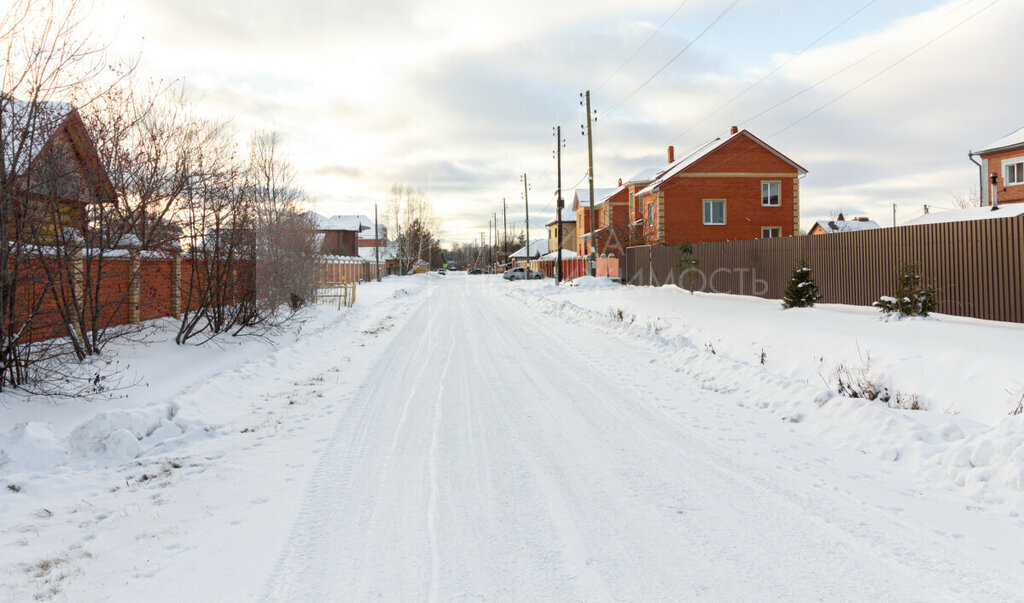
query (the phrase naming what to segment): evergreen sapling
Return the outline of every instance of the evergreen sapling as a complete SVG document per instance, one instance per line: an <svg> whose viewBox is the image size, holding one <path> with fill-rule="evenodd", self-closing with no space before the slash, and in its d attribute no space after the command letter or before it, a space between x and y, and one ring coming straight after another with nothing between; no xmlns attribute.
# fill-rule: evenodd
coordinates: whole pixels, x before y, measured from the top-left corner
<svg viewBox="0 0 1024 603"><path fill-rule="evenodd" d="M908 316L917 316L926 317L936 309L935 291L931 288L921 288L921 278L915 264L906 264L901 267L896 296L884 296L872 304L887 316L895 314L897 318Z"/></svg>
<svg viewBox="0 0 1024 603"><path fill-rule="evenodd" d="M782 304L784 309L799 307L811 307L822 298L818 289L812 278L811 271L805 260L801 260L797 267L795 268L785 291Z"/></svg>

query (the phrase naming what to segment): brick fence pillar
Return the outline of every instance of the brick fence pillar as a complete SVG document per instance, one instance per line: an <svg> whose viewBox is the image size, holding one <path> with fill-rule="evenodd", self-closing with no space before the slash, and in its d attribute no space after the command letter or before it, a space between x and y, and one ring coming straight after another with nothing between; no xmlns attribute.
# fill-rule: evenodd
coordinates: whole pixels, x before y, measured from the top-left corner
<svg viewBox="0 0 1024 603"><path fill-rule="evenodd" d="M129 284L128 307L128 319L130 324L139 324L140 320L140 314L141 266L139 252L136 248L129 251Z"/></svg>
<svg viewBox="0 0 1024 603"><path fill-rule="evenodd" d="M171 287L171 316L176 319L180 318L181 310L181 257L179 253L175 253L172 262Z"/></svg>

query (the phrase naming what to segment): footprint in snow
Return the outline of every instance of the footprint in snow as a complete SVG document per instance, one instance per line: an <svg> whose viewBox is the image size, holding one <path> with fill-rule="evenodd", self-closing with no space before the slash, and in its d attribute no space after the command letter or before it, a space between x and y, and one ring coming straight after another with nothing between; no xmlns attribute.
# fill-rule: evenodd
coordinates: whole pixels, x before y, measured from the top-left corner
<svg viewBox="0 0 1024 603"><path fill-rule="evenodd" d="M269 501L269 498L265 497L260 497L252 500L250 502L255 505L261 505Z"/></svg>

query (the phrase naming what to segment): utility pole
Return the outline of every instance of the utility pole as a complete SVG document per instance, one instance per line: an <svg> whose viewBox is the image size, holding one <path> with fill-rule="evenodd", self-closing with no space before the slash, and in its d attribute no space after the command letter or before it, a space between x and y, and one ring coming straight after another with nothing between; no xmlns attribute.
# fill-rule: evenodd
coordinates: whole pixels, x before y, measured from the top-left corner
<svg viewBox="0 0 1024 603"><path fill-rule="evenodd" d="M493 246L494 250L495 257L497 254L496 250L497 246L497 225L496 212L492 212L492 216L494 225L494 242ZM492 264L492 268L496 273L496 260Z"/></svg>
<svg viewBox="0 0 1024 603"><path fill-rule="evenodd" d="M503 249L505 257L505 262L508 263L508 249L507 242L508 244L507 233L507 203L505 198L503 198Z"/></svg>
<svg viewBox="0 0 1024 603"><path fill-rule="evenodd" d="M375 246L376 281L381 282L381 275L379 257L379 237L378 214L377 204L375 202L375 216L374 220L375 238L374 240Z"/></svg>
<svg viewBox="0 0 1024 603"><path fill-rule="evenodd" d="M589 191L589 207L590 211L589 224L590 229L589 236L591 252L590 255L590 266L588 271L591 276L596 276L596 252L595 229L594 196L593 152L591 119L592 115L591 110L590 90L585 91L586 123L586 131L588 150L588 169Z"/></svg>
<svg viewBox="0 0 1024 603"><path fill-rule="evenodd" d="M896 210L897 204L893 202L893 227L896 227Z"/></svg>
<svg viewBox="0 0 1024 603"><path fill-rule="evenodd" d="M492 236L493 224L491 220L489 220L488 227L488 235L487 258L487 272L489 273L491 269L491 264Z"/></svg>
<svg viewBox="0 0 1024 603"><path fill-rule="evenodd" d="M563 238L562 213L564 206L564 202L562 197L561 166L560 152L563 145L560 133L560 126L556 126L555 130L556 142L557 184L557 197L556 218L557 240L557 256L556 285L560 285L562 278L562 256Z"/></svg>
<svg viewBox="0 0 1024 603"><path fill-rule="evenodd" d="M525 224L526 230L526 248L527 270L526 275L528 281L529 278L529 270L531 254L530 246L529 223L528 194L529 189L528 184L527 174L523 173L522 178L524 185L524 195L526 218Z"/></svg>

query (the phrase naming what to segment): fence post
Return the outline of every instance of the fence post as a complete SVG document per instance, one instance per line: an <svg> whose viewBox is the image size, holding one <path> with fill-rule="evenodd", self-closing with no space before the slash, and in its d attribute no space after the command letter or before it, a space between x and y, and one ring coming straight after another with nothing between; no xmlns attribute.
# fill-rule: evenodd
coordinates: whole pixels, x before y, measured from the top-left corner
<svg viewBox="0 0 1024 603"><path fill-rule="evenodd" d="M175 253L172 260L171 291L171 316L176 319L180 318L181 310L181 257L180 253Z"/></svg>
<svg viewBox="0 0 1024 603"><path fill-rule="evenodd" d="M85 309L86 303L84 292L84 266L83 253L81 248L76 248L72 254L71 263L71 280L72 298ZM74 320L74 328L80 340L85 340L85 332L80 321Z"/></svg>
<svg viewBox="0 0 1024 603"><path fill-rule="evenodd" d="M139 324L140 320L140 294L141 266L139 253L138 249L133 248L129 250L129 277L128 318L130 324Z"/></svg>

